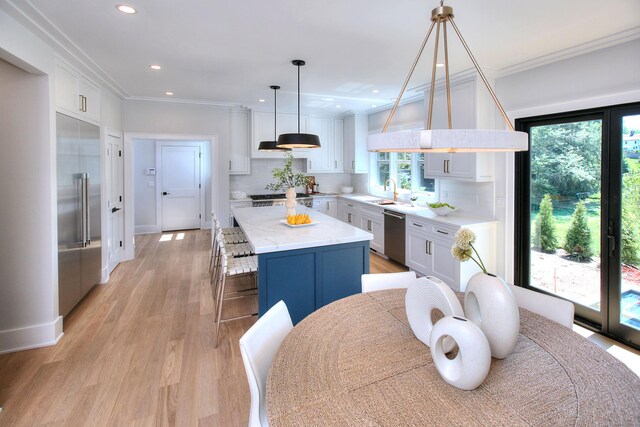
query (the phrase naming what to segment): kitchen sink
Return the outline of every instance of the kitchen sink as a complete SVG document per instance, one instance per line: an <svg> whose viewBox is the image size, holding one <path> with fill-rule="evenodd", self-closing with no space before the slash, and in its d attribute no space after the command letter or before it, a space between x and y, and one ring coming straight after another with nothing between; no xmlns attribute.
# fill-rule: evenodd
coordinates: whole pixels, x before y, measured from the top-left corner
<svg viewBox="0 0 640 427"><path fill-rule="evenodd" d="M397 203L391 200L381 199L377 199L379 200L372 200L368 202L370 203L380 205L394 205Z"/></svg>

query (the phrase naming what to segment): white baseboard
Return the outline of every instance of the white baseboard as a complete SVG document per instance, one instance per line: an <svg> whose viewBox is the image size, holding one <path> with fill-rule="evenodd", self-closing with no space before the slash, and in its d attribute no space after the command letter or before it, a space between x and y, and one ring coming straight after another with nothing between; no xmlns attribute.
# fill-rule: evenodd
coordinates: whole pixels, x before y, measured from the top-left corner
<svg viewBox="0 0 640 427"><path fill-rule="evenodd" d="M48 323L22 328L4 331L0 331L0 354L8 353L53 345L57 343L63 335L63 317L59 316L56 320Z"/></svg>
<svg viewBox="0 0 640 427"><path fill-rule="evenodd" d="M150 234L157 233L158 231L157 226L155 225L144 225L140 226L135 226L135 234Z"/></svg>

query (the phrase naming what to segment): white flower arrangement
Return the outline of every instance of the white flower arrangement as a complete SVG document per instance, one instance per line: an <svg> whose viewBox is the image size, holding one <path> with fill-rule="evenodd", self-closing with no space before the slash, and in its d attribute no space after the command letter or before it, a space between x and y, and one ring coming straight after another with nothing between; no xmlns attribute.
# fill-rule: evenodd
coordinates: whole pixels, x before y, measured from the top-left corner
<svg viewBox="0 0 640 427"><path fill-rule="evenodd" d="M461 262L465 262L471 259L480 267L484 274L488 274L487 270L480 256L473 245L476 239L476 234L471 230L466 228L462 228L456 232L454 245L452 246L451 253L455 259Z"/></svg>

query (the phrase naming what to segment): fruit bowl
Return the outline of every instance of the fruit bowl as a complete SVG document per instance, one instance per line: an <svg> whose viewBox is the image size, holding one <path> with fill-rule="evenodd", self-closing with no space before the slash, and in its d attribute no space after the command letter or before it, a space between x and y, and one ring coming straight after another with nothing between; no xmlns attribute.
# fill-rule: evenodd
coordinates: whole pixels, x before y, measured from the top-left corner
<svg viewBox="0 0 640 427"><path fill-rule="evenodd" d="M439 216L446 216L456 211L457 209L453 206L446 203L431 203L427 204L427 206L432 212Z"/></svg>

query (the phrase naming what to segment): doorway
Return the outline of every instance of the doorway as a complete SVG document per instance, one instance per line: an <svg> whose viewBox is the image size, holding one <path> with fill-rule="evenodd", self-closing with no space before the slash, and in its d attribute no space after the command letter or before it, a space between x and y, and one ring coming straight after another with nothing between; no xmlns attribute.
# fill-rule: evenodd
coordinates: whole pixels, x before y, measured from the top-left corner
<svg viewBox="0 0 640 427"><path fill-rule="evenodd" d="M204 195L201 184L203 147L201 142L156 142L157 153L160 157L156 164L160 165L158 188L158 221L161 225L161 231L168 231L201 228L202 210L204 203Z"/></svg>
<svg viewBox="0 0 640 427"><path fill-rule="evenodd" d="M123 182L123 148L121 138L119 134L112 134L107 131L106 147L107 179L109 183L109 191L107 195L107 212L109 224L109 234L107 238L108 267L110 274L123 259L124 229L123 200L124 193Z"/></svg>
<svg viewBox="0 0 640 427"><path fill-rule="evenodd" d="M640 136L640 103L609 107L516 120L517 128L529 133L529 151L516 154L515 259L515 276L517 284L574 302L577 321L636 347L640 345Z"/></svg>

